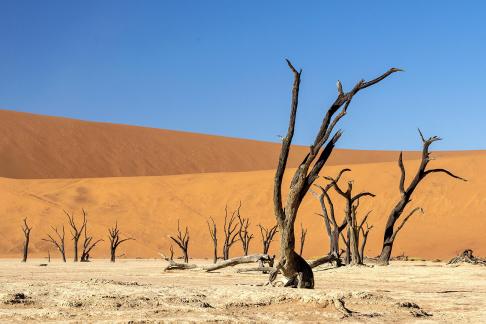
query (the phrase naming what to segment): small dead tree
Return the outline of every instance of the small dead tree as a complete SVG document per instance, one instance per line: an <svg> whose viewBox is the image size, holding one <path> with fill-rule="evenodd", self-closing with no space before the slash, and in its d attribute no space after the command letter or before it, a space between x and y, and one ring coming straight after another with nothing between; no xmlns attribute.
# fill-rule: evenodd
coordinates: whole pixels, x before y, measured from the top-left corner
<svg viewBox="0 0 486 324"><path fill-rule="evenodd" d="M186 225L184 235L182 232L180 228L180 220L178 219L177 227L177 231L178 233L176 237L172 236L170 236L170 240L171 238L180 248L183 253L184 261L186 263L188 263L189 259L188 251L189 235L188 227Z"/></svg>
<svg viewBox="0 0 486 324"><path fill-rule="evenodd" d="M215 222L213 218L211 217L210 217L208 221L207 222L208 228L211 238L213 242L213 249L214 247L213 254L213 263L217 263L218 256L217 247L218 243L217 236L217 227ZM209 220L211 221L211 225L209 221Z"/></svg>
<svg viewBox="0 0 486 324"><path fill-rule="evenodd" d="M301 227L300 244L300 250L299 255L302 256L305 242L306 237L307 233L307 229L305 229L301 222Z"/></svg>
<svg viewBox="0 0 486 324"><path fill-rule="evenodd" d="M373 225L369 226L365 219L364 219L361 224L360 227L363 239L362 240L360 250L360 257L363 262L364 262L365 254L364 255L365 248L367 241L368 236L370 231L373 227ZM366 229L364 229L363 225L366 225Z"/></svg>
<svg viewBox="0 0 486 324"><path fill-rule="evenodd" d="M68 221L71 228L71 232L73 243L73 247L74 255L73 260L74 262L78 262L78 245L79 239L86 225L87 220L86 219L86 212L83 208L82 212L83 214L83 220L82 224L78 229L78 227L75 222L74 217L74 213L70 214L66 211L64 209L64 212L68 218Z"/></svg>
<svg viewBox="0 0 486 324"><path fill-rule="evenodd" d="M62 231L58 231L58 229L52 226L51 227L54 232L57 236L56 240L52 235L48 234L47 233L48 238L42 240L52 243L59 251L61 255L63 262L66 262L65 247L65 229L63 224L62 229Z"/></svg>
<svg viewBox="0 0 486 324"><path fill-rule="evenodd" d="M238 214L241 207L241 201L238 207L231 215L228 220L229 213L228 215L228 206L226 205L225 209L224 228L223 226L224 234L224 238L225 236L223 247L223 260L229 260L230 249L233 244L239 240L238 235L239 237L238 223L235 223Z"/></svg>
<svg viewBox="0 0 486 324"><path fill-rule="evenodd" d="M464 181L468 181L461 177L455 175L446 169L436 168L427 170L427 165L432 159L429 150L430 145L435 142L441 140L441 138L434 136L427 139L425 138L419 128L419 134L423 145L421 163L414 177L408 186L405 188L406 172L403 162L403 154L400 152L398 163L401 173L399 184L400 198L399 200L389 214L385 228L382 250L378 261L382 264L387 265L390 259L394 242L398 231L395 228L395 224L398 220L411 199L412 194L422 180L426 178L426 176L435 173L443 173L453 178ZM416 208L405 218L403 223L398 227L401 229L407 219L418 209Z"/></svg>
<svg viewBox="0 0 486 324"><path fill-rule="evenodd" d="M115 263L116 259L116 250L121 243L131 240L135 240L133 238L129 237L122 239L120 239L120 230L118 227L117 220L114 227L108 229L110 244L110 254L111 256L110 261Z"/></svg>
<svg viewBox="0 0 486 324"><path fill-rule="evenodd" d="M353 181L348 181L348 186L346 191L342 190L335 179L331 177L326 177L326 179L330 180L333 187L338 194L342 196L345 200L345 217L347 221L348 227L348 239L346 243L350 245L351 255L351 264L354 265L362 264L362 260L360 255L359 246L359 242L360 226L357 222L357 209L359 205L359 199L366 196L375 197L375 195L369 192L362 192L356 195L352 195L353 185ZM365 221L367 217L366 215Z"/></svg>
<svg viewBox="0 0 486 324"><path fill-rule="evenodd" d="M245 218L240 216L239 211L237 215L240 225L239 229L239 233L240 240L242 244L242 248L245 256L249 255L248 254L250 242L253 239L254 235L249 233L248 228L250 224L250 222L249 218Z"/></svg>
<svg viewBox="0 0 486 324"><path fill-rule="evenodd" d="M348 92L344 92L341 83L337 81L337 97L328 109L322 121L321 125L307 154L296 170L290 184L285 205L282 198L282 184L295 128L295 124L298 106L301 75L302 71L296 70L292 64L287 60L288 65L294 76L290 113L290 118L286 136L282 140L282 145L274 181L274 213L277 220L281 235L280 248L280 260L275 271L270 274L270 281L275 280L276 276L279 271L289 280L289 286L297 286L305 288L314 288L314 278L312 269L306 261L295 252L295 235L294 226L299 208L304 197L318 177L319 173L325 164L341 135L341 131L334 132L335 126L346 113L351 101L358 92L379 83L390 75L401 70L394 68L389 70L380 76L368 82L361 80Z"/></svg>
<svg viewBox="0 0 486 324"><path fill-rule="evenodd" d="M278 231L277 226L279 225L276 225L272 227L267 228L259 224L262 240L263 250L262 254L268 254L270 248L271 242L272 242L275 235Z"/></svg>
<svg viewBox="0 0 486 324"><path fill-rule="evenodd" d="M23 257L22 262L26 262L28 257L29 246L30 238L30 234L32 227L29 227L27 223L27 218L24 218L23 221L23 225L21 226L24 236L23 253Z"/></svg>
<svg viewBox="0 0 486 324"><path fill-rule="evenodd" d="M89 262L90 254L91 250L96 247L97 244L103 241L103 239L99 239L95 241L93 241L93 237L88 235L87 232L87 218L86 221L84 228L84 235L83 248L80 260L82 262Z"/></svg>
<svg viewBox="0 0 486 324"><path fill-rule="evenodd" d="M317 184L314 185L320 189L320 194L315 193L317 192L311 191L311 192L315 198L317 198L321 206L322 214L317 213L317 215L323 218L325 226L329 239L329 245L330 249L329 254L330 255L335 257L329 259L331 260L335 259L339 267L341 263L339 256L340 252L339 247L339 240L341 232L347 227L347 221L345 216L341 224L338 224L336 220L333 201L331 199L328 192L333 186L332 182L324 187ZM342 169L336 178L336 182L339 182L340 179L345 172L352 171L349 169Z"/></svg>

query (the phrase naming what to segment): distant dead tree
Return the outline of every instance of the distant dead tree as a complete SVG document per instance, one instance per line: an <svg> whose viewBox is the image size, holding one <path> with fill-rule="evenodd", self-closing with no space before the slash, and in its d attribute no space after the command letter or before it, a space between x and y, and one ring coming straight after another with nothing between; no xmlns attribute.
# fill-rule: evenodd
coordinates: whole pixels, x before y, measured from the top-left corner
<svg viewBox="0 0 486 324"><path fill-rule="evenodd" d="M259 224L262 240L263 249L262 253L264 254L268 254L270 248L271 242L272 242L275 235L278 231L277 226L279 225L276 225L272 227L265 227L260 224Z"/></svg>
<svg viewBox="0 0 486 324"><path fill-rule="evenodd" d="M51 227L57 236L56 240L52 235L48 234L48 238L43 240L51 243L55 246L56 246L60 253L62 258L63 262L66 262L65 247L65 229L63 224L62 228L62 232L58 231L58 229L52 226Z"/></svg>
<svg viewBox="0 0 486 324"><path fill-rule="evenodd" d="M109 234L110 246L110 251L111 259L110 257L111 262L115 262L116 260L116 250L121 243L131 240L135 240L133 238L129 237L122 239L120 239L120 231L118 227L117 220L114 227L108 229Z"/></svg>
<svg viewBox="0 0 486 324"><path fill-rule="evenodd" d="M254 235L249 233L248 228L250 224L250 219L248 218L241 217L241 216L238 212L238 219L240 224L239 231L238 235L239 233L240 240L242 244L242 248L245 256L249 255L248 254L250 242L253 239Z"/></svg>
<svg viewBox="0 0 486 324"><path fill-rule="evenodd" d="M223 260L228 260L230 253L230 249L233 244L239 240L238 235L239 237L239 231L238 226L239 224L234 222L237 220L237 215L239 215L239 211L241 207L241 201L237 209L233 211L229 218L228 207L226 204L225 211L224 225L223 229L224 233L223 256Z"/></svg>
<svg viewBox="0 0 486 324"><path fill-rule="evenodd" d="M185 229L184 234L182 232L180 228L180 221L178 218L177 227L177 231L178 233L176 237L172 236L170 236L170 240L171 238L179 247L183 253L184 261L186 263L188 263L189 259L188 251L189 235L188 227L186 225Z"/></svg>
<svg viewBox="0 0 486 324"><path fill-rule="evenodd" d="M364 255L365 248L367 241L367 237L368 239L369 232L373 227L373 225L369 226L365 219L363 219L360 225L360 229L362 234L362 240L360 250L360 256L362 261L364 262L365 254ZM366 229L364 229L363 225L366 225Z"/></svg>
<svg viewBox="0 0 486 324"><path fill-rule="evenodd" d="M29 227L27 223L27 218L24 218L23 221L23 225L21 226L24 236L23 253L23 257L22 262L26 262L28 257L29 246L30 238L30 234L32 227Z"/></svg>
<svg viewBox="0 0 486 324"><path fill-rule="evenodd" d="M353 185L353 181L348 181L348 186L346 191L342 190L339 186L336 179L329 177L324 177L329 180L330 180L333 187L338 194L342 196L345 200L345 217L347 221L349 233L348 244L350 245L351 255L351 264L354 265L362 264L362 260L360 254L359 245L360 225L358 225L357 216L357 209L359 205L359 199L366 196L375 197L375 195L369 192L362 192L356 195L352 195ZM367 217L366 215L365 221Z"/></svg>
<svg viewBox="0 0 486 324"><path fill-rule="evenodd" d="M385 228L383 244L382 250L379 259L380 263L386 265L388 264L391 256L393 246L398 230L402 228L405 223L416 211L420 210L420 208L416 208L412 210L397 229L395 229L395 224L402 214L407 205L411 201L411 197L414 191L421 181L428 175L435 173L443 173L452 177L464 181L468 181L465 179L455 175L446 169L438 168L426 170L428 163L433 159L430 157L429 146L433 143L442 139L440 137L434 136L427 139L425 138L419 128L419 134L423 145L421 163L414 177L408 186L405 188L406 173L403 161L403 156L401 151L398 159L398 163L401 173L399 184L399 190L401 195L399 200L389 214Z"/></svg>
<svg viewBox="0 0 486 324"><path fill-rule="evenodd" d="M217 234L217 227L215 222L213 218L211 216L207 222L208 228L211 238L213 242L213 263L217 263L218 255L217 249L218 245ZM210 223L209 221L211 221L211 225Z"/></svg>
<svg viewBox="0 0 486 324"><path fill-rule="evenodd" d="M279 270L288 281L288 286L297 286L305 288L314 288L314 278L312 269L309 265L295 250L295 239L294 226L299 208L304 197L317 178L341 135L341 131L334 132L334 128L341 118L345 115L350 104L355 95L360 91L378 83L390 75L401 70L394 68L389 70L377 78L367 82L363 80L359 81L349 92L344 92L341 83L337 82L338 95L327 111L308 153L296 170L290 184L285 205L282 199L282 184L292 141L294 133L299 97L300 80L302 71L297 71L291 63L287 60L288 65L294 76L292 93L290 118L286 136L282 140L282 145L274 181L274 211L278 224L281 236L280 247L280 260L275 271L270 274L270 282L274 281Z"/></svg>
<svg viewBox="0 0 486 324"><path fill-rule="evenodd" d="M341 233L347 226L347 220L344 216L342 223L338 225L335 215L334 205L328 193L328 192L333 186L333 182L323 187L317 184L314 185L320 189L320 194L313 191L310 192L318 199L321 206L322 214L318 213L316 214L323 218L327 234L329 238L329 246L330 250L328 255L333 257L328 259L331 261L336 261L338 266L341 264L340 257L339 240ZM349 169L344 169L339 172L336 178L336 182L339 182L340 179L345 172L352 171Z"/></svg>
<svg viewBox="0 0 486 324"><path fill-rule="evenodd" d="M87 232L87 218L84 227L84 234L83 249L80 260L82 262L89 262L90 254L91 250L96 247L97 244L103 241L103 239L99 239L95 241L93 241L93 237L88 235Z"/></svg>
<svg viewBox="0 0 486 324"><path fill-rule="evenodd" d="M307 233L307 229L305 229L301 222L301 227L300 244L300 250L299 255L302 256L305 242L306 237Z"/></svg>
<svg viewBox="0 0 486 324"><path fill-rule="evenodd" d="M74 257L73 261L78 263L78 243L85 226L86 226L86 212L83 208L83 222L79 228L74 220L74 213L70 214L66 211L64 211L68 219L69 225L70 227L71 225L71 234L73 242Z"/></svg>

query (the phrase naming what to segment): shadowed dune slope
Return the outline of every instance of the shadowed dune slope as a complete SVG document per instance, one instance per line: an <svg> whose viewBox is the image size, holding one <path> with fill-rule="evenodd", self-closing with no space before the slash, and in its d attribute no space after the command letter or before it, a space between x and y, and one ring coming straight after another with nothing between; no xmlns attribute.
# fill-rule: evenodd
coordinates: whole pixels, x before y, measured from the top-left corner
<svg viewBox="0 0 486 324"><path fill-rule="evenodd" d="M62 210L74 211L79 218L83 207L88 210L89 217L89 230L94 236L105 240L94 253L94 257L108 257L107 228L117 220L123 233L134 237L137 241L124 243L118 252L131 258L140 257L158 257L158 251L167 253L170 243L167 236L174 233L178 219L190 229L190 257L211 257L211 246L206 221L210 215L222 226L225 203L229 204L230 210L236 207L240 198L243 204L241 215L251 217L251 231L256 235L251 244L251 251L261 250L260 236L256 225L260 223L267 225L274 223L272 208L272 191L273 171L265 171L180 175L149 177L127 177L111 178L23 180L0 178L0 257L20 257L22 241L20 226L21 219L27 216L33 227L31 244L33 256L42 257L46 255L48 243L41 241L51 225L68 224ZM454 180L442 174L431 175L417 190L409 207L420 206L426 211L424 215L415 215L406 225L399 235L395 247L394 253L429 258L448 258L465 248L471 248L479 255L486 255L486 222L484 216L486 209L486 152L480 152L463 156L441 157L431 162L431 166L444 167L470 180L466 182ZM373 199L363 199L360 209L360 216L372 208L369 223L375 226L370 233L367 254L375 256L379 253L384 224L387 214L399 196L398 189L399 170L395 162L353 164L348 179L355 179L355 190L368 190L378 195ZM306 257L320 256L327 252L328 245L322 220L313 213L321 211L318 202L309 194L304 200L296 225L296 232L300 232L301 221L308 231L304 252ZM409 182L418 161L410 160L406 162ZM322 174L335 175L343 166L326 166ZM342 217L343 206L340 199L334 196L338 218ZM236 243L231 255L241 255L240 243ZM66 238L68 254L72 258L72 240ZM51 246L51 254L57 257L57 252ZM222 241L222 230L219 226L219 240ZM293 172L286 172L287 182ZM272 247L273 252L277 246L276 241Z"/></svg>
<svg viewBox="0 0 486 324"><path fill-rule="evenodd" d="M0 110L0 177L31 179L151 176L213 172L230 172L268 170L275 168L281 144L183 132L105 123L88 122L71 119ZM394 161L397 157L397 152L336 150L328 163L330 165ZM289 160L289 166L296 167L308 150L306 146L295 146ZM446 155L458 155L471 154L475 152L442 152ZM411 153L406 157L416 157L418 153Z"/></svg>

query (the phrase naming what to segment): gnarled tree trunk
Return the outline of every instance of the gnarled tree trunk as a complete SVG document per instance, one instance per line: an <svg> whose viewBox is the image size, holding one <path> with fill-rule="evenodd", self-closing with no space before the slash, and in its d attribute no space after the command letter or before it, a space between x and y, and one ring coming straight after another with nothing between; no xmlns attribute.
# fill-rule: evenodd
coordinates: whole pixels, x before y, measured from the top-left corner
<svg viewBox="0 0 486 324"><path fill-rule="evenodd" d="M287 59L288 65L294 76L289 124L286 136L282 140L282 145L274 181L274 213L281 233L280 252L280 260L277 265L277 269L288 279L294 283L289 285L305 288L314 288L314 279L312 269L306 261L295 252L295 240L294 225L301 202L311 186L317 178L319 173L329 157L336 143L341 135L341 130L333 134L335 126L346 113L347 109L353 98L360 90L367 88L381 81L391 74L401 70L393 68L376 79L367 82L363 80L359 81L350 92L344 92L340 82L337 83L338 95L336 99L327 111L320 128L308 153L297 169L291 181L290 187L285 205L282 200L282 194L281 190L283 177L286 167L291 144L293 138L298 104L301 75L302 71L297 71ZM276 271L270 275L270 282L276 278Z"/></svg>

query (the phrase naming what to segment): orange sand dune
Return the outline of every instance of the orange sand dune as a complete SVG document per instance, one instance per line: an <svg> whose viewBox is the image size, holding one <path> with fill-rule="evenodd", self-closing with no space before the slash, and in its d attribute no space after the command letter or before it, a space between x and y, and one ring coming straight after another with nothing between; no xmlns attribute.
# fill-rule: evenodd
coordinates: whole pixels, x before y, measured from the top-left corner
<svg viewBox="0 0 486 324"><path fill-rule="evenodd" d="M103 123L88 122L71 119L0 110L0 177L27 179L150 176L199 173L208 172L227 172L269 170L275 168L280 147L279 143L272 143L149 128ZM395 152L336 150L328 163L330 165L393 161L398 157ZM296 167L307 151L307 147L297 146L293 149L288 165ZM442 152L443 156L471 154L475 152ZM410 153L407 158L417 157L417 153Z"/></svg>
<svg viewBox="0 0 486 324"><path fill-rule="evenodd" d="M211 215L221 227L226 202L233 209L240 199L243 203L242 214L252 218L251 230L256 234L251 246L252 251L260 250L261 246L257 223L268 225L274 223L272 208L272 185L273 171L254 171L250 172L217 173L147 177L29 180L0 179L0 234L1 238L0 257L19 257L22 243L20 224L22 217L28 217L32 226L32 256L46 256L48 243L41 241L51 225L67 224L62 209L76 212L79 218L82 207L88 210L89 216L89 230L96 237L106 239L107 228L117 220L123 233L134 237L136 241L122 244L119 254L126 253L126 257L158 257L158 251L167 253L170 242L167 236L174 233L178 219L190 229L190 256L195 257L211 257L211 248L206 219ZM466 183L450 179L444 175L431 175L416 192L411 205L424 207L425 215L415 215L400 233L394 253L429 258L448 258L465 248L473 248L478 255L486 255L486 223L485 219L486 203L486 151L462 156L441 157L431 165L445 167L470 180ZM367 251L368 255L378 255L386 216L398 196L397 187L399 172L395 162L353 164L350 178L355 179L355 189L376 192L377 198L362 200L361 213L373 208L370 221L375 227L370 234ZM328 248L322 220L313 213L319 212L319 205L312 196L308 195L303 203L296 225L296 232L300 231L300 222L309 230L304 253L306 257L324 255ZM95 252L95 257L108 257L108 247L105 241ZM336 174L342 166L326 166L322 174ZM341 200L336 197L336 209L341 218L342 208ZM231 254L236 256L242 252L238 242ZM405 161L408 169L416 167L418 161ZM72 256L71 240L67 239L68 255ZM99 124L85 124L95 128ZM287 181L292 172L287 172ZM146 132L165 132L152 130ZM128 133L133 128L127 127ZM51 247L51 254L56 255Z"/></svg>

